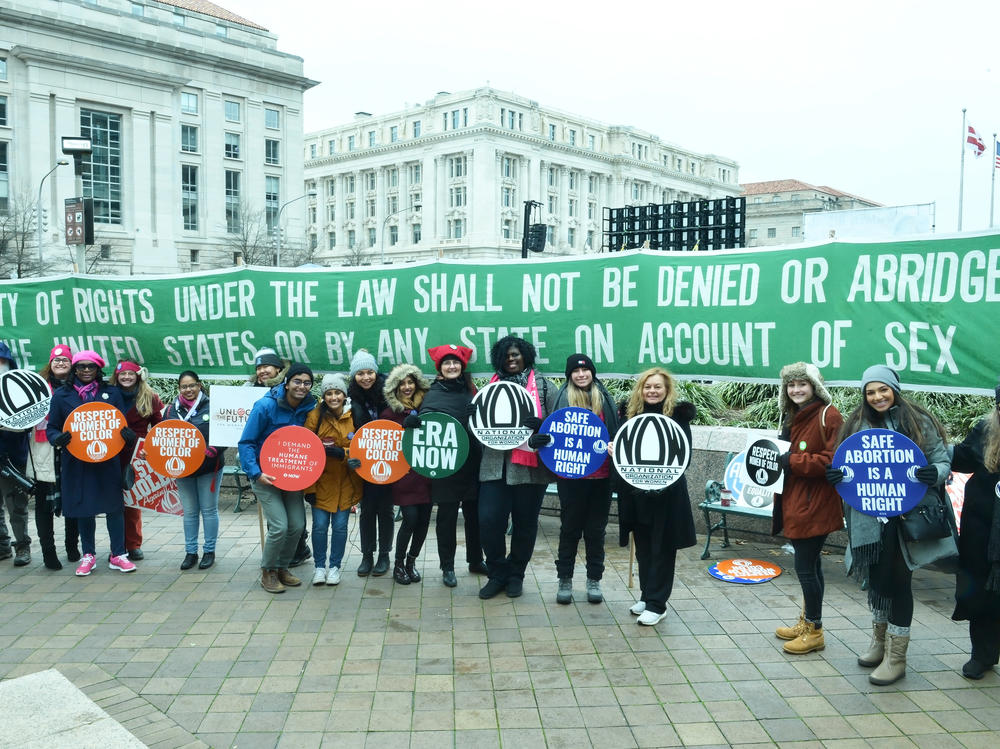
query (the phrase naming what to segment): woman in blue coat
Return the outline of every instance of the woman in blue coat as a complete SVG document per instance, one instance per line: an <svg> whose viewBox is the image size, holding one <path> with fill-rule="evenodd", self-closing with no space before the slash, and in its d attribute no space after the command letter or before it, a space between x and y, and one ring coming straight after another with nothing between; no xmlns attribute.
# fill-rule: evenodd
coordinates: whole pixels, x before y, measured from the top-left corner
<svg viewBox="0 0 1000 749"><path fill-rule="evenodd" d="M73 355L71 377L67 383L56 390L52 398L46 436L52 445L63 450L61 457L61 482L63 514L69 518L77 518L83 555L75 575L88 576L96 567L96 515L104 513L111 544L109 567L124 572L133 572L136 566L128 559L125 547L123 486L121 465L115 458L95 464L81 461L66 450L72 438L71 433L62 431L66 417L79 406L91 402L104 402L122 411L124 424L124 403L118 390L104 383L102 368L106 365L104 359L94 351L85 350ZM128 451L135 439L135 433L126 426L120 430Z"/></svg>

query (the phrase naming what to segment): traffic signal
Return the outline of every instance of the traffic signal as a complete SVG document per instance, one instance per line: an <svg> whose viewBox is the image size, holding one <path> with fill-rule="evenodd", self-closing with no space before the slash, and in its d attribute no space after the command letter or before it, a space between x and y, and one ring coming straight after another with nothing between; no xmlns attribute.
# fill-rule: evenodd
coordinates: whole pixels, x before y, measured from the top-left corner
<svg viewBox="0 0 1000 749"><path fill-rule="evenodd" d="M42 206L41 211L41 228L42 233L46 233L48 230L48 220L49 216L47 207Z"/></svg>
<svg viewBox="0 0 1000 749"><path fill-rule="evenodd" d="M544 224L531 224L528 229L527 249L534 252L539 252L544 251L546 243L547 233L547 226Z"/></svg>

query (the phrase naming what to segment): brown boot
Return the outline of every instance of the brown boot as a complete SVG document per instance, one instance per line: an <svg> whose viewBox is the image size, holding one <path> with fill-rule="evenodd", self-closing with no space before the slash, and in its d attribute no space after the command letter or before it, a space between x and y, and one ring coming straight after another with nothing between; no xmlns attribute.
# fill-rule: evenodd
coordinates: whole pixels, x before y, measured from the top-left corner
<svg viewBox="0 0 1000 749"><path fill-rule="evenodd" d="M302 584L300 579L296 577L286 568L281 568L276 570L276 573L278 581L285 586L290 587L297 587Z"/></svg>
<svg viewBox="0 0 1000 749"><path fill-rule="evenodd" d="M890 685L905 676L906 666L906 654L910 638L908 634L904 635L897 635L887 632L885 638L885 655L882 661L878 666L869 676L870 683L877 685Z"/></svg>
<svg viewBox="0 0 1000 749"><path fill-rule="evenodd" d="M804 627L801 634L796 638L785 643L783 649L785 652L793 654L804 654L815 651L824 650L825 644L823 631L820 627L818 630L812 622L804 621Z"/></svg>
<svg viewBox="0 0 1000 749"><path fill-rule="evenodd" d="M276 594L285 592L285 587L278 579L274 570L262 569L261 585L268 593Z"/></svg>
<svg viewBox="0 0 1000 749"><path fill-rule="evenodd" d="M868 651L858 657L857 661L860 666L871 668L878 666L883 661L885 650L885 638L887 627L887 622L879 622L873 621L872 626L872 639Z"/></svg>
<svg viewBox="0 0 1000 749"><path fill-rule="evenodd" d="M775 631L776 637L783 640L793 640L801 635L805 628L804 612L800 614L797 623L791 626L784 626L778 627Z"/></svg>

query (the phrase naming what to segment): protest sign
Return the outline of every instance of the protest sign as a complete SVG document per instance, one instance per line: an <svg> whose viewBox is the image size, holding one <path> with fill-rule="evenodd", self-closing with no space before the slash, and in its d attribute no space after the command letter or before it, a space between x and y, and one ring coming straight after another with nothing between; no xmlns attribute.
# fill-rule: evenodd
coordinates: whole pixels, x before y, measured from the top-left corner
<svg viewBox="0 0 1000 749"><path fill-rule="evenodd" d="M583 478L596 472L608 459L608 431L602 419L588 409L572 407L557 409L544 420L539 432L553 436L553 443L539 448L538 453L543 462L553 473L563 478Z"/></svg>
<svg viewBox="0 0 1000 749"><path fill-rule="evenodd" d="M176 482L173 478L156 473L147 461L138 458L138 453L144 449L144 438L140 438L137 442L130 465L134 474L134 482L131 488L124 492L124 501L126 506L177 516L183 515L183 509Z"/></svg>
<svg viewBox="0 0 1000 749"><path fill-rule="evenodd" d="M63 426L63 432L70 432L72 436L67 448L72 455L82 461L92 463L99 463L115 457L126 446L120 432L126 425L124 415L115 407L107 403L93 401L79 406L68 414Z"/></svg>
<svg viewBox="0 0 1000 749"><path fill-rule="evenodd" d="M302 491L312 486L321 475L326 463L326 456L321 439L313 432L300 426L285 426L274 431L265 439L260 451L260 466L263 473L273 477L273 486L286 491Z"/></svg>
<svg viewBox="0 0 1000 749"><path fill-rule="evenodd" d="M849 436L841 443L833 457L832 466L843 470L844 478L836 487L843 500L859 512L876 517L892 517L905 513L917 505L929 488L914 477L915 469L927 465L927 460L918 446L903 434L885 429L868 429Z"/></svg>
<svg viewBox="0 0 1000 749"><path fill-rule="evenodd" d="M790 442L749 434L743 454L744 479L755 485L768 489L772 493L779 493L783 490L784 474L779 457L790 449Z"/></svg>
<svg viewBox="0 0 1000 749"><path fill-rule="evenodd" d="M150 429L145 439L146 460L155 472L175 479L188 476L196 472L204 462L206 445L204 438L196 426L179 419L161 421Z"/></svg>
<svg viewBox="0 0 1000 749"><path fill-rule="evenodd" d="M661 414L640 414L625 422L615 436L613 456L619 475L628 483L637 488L651 491L665 488L675 482L684 473L690 458L690 446L686 435L680 425L672 419Z"/></svg>
<svg viewBox="0 0 1000 749"><path fill-rule="evenodd" d="M355 458L361 461L361 465L356 471L364 480L374 484L390 484L402 478L410 469L403 452L402 444L404 428L395 422L384 419L377 419L367 423L356 431L350 446L349 458Z"/></svg>
<svg viewBox="0 0 1000 749"><path fill-rule="evenodd" d="M253 406L259 400L269 393L269 388L260 387L212 385L209 402L210 430L210 438L212 446L223 447L232 447L237 446Z"/></svg>
<svg viewBox="0 0 1000 749"><path fill-rule="evenodd" d="M411 429L405 429L402 439L402 450L406 461L415 472L428 478L442 478L455 474L464 464L469 454L469 438L462 424L447 414L435 412L428 412L420 415L422 426Z"/></svg>
<svg viewBox="0 0 1000 749"><path fill-rule="evenodd" d="M51 391L47 381L35 372L16 369L0 374L0 428L13 431L21 431L31 428L47 417L51 400Z"/></svg>
<svg viewBox="0 0 1000 749"><path fill-rule="evenodd" d="M485 446L501 451L511 450L525 443L533 430L524 424L528 418L537 415L535 403L527 389L520 385L509 381L496 381L488 384L477 393L472 402L474 409L469 422L470 431Z"/></svg>
<svg viewBox="0 0 1000 749"><path fill-rule="evenodd" d="M772 580L782 574L782 570L780 566L765 561L754 559L729 559L716 562L708 567L708 571L711 576L724 582L740 584L758 584Z"/></svg>
<svg viewBox="0 0 1000 749"><path fill-rule="evenodd" d="M741 451L735 455L727 466L723 479L724 486L729 490L736 505L757 508L766 508L773 512L774 493L770 488L758 486L747 479L744 464L746 453Z"/></svg>

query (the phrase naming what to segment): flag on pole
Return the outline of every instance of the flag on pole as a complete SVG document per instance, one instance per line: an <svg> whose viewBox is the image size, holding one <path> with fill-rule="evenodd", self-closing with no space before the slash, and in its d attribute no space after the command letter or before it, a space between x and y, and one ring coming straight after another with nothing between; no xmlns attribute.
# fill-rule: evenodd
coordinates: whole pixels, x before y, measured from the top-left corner
<svg viewBox="0 0 1000 749"><path fill-rule="evenodd" d="M968 124L967 129L966 145L973 151L975 156L978 157L982 156L985 151L985 143L971 124Z"/></svg>
<svg viewBox="0 0 1000 749"><path fill-rule="evenodd" d="M995 139L994 143L995 147L995 168L1000 169L1000 142Z"/></svg>

